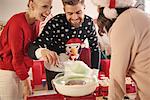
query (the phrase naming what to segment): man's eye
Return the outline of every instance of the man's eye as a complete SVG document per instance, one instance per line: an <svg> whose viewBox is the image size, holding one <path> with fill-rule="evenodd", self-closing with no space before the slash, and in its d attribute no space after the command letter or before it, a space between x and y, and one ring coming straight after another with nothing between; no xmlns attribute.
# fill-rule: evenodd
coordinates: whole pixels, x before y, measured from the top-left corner
<svg viewBox="0 0 150 100"><path fill-rule="evenodd" d="M42 6L43 8L47 8L49 6L44 5L46 6Z"/></svg>
<svg viewBox="0 0 150 100"><path fill-rule="evenodd" d="M82 12L83 11L80 11L76 12L76 14L81 14Z"/></svg>
<svg viewBox="0 0 150 100"><path fill-rule="evenodd" d="M66 14L70 15L74 14L69 12Z"/></svg>

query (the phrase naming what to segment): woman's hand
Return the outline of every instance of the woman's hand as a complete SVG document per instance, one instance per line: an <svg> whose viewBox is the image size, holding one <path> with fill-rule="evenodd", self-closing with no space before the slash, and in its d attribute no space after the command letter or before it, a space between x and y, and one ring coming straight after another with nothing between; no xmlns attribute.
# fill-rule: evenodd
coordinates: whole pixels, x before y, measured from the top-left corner
<svg viewBox="0 0 150 100"><path fill-rule="evenodd" d="M24 100L27 100L27 96L31 95L32 94L33 94L30 80L29 79L25 79L24 81L23 79L23 94Z"/></svg>

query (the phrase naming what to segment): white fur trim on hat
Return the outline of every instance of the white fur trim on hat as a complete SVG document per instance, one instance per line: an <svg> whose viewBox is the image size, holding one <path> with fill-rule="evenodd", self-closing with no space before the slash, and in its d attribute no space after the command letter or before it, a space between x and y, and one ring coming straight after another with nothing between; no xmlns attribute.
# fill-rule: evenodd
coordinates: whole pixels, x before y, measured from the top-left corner
<svg viewBox="0 0 150 100"><path fill-rule="evenodd" d="M118 14L116 10L117 9L106 7L105 7L103 11L103 15L104 14L106 18L111 19L117 18Z"/></svg>
<svg viewBox="0 0 150 100"><path fill-rule="evenodd" d="M116 4L115 8L119 8L126 7L135 6L135 5L137 1L135 0L116 0L116 3L115 6ZM109 7L110 1L111 0L92 0L93 4L97 6L104 7Z"/></svg>
<svg viewBox="0 0 150 100"><path fill-rule="evenodd" d="M105 7L109 7L109 4L110 0L92 0L92 3L97 6Z"/></svg>

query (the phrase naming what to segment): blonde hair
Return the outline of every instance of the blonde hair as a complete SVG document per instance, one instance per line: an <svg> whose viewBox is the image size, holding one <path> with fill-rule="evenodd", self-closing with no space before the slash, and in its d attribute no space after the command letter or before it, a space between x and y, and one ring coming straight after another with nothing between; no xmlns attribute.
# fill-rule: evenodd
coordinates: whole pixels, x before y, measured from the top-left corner
<svg viewBox="0 0 150 100"><path fill-rule="evenodd" d="M29 7L30 2L33 2L33 0L28 0L28 2L27 6Z"/></svg>

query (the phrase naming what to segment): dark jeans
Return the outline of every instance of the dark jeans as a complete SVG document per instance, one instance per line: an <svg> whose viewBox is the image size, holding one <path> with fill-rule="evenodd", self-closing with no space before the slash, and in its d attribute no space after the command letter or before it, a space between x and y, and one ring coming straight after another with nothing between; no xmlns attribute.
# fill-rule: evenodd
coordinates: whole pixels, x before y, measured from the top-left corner
<svg viewBox="0 0 150 100"><path fill-rule="evenodd" d="M46 78L48 89L49 90L53 90L53 87L51 82L53 78L54 79L57 74L61 72L56 72L48 70L45 68Z"/></svg>

